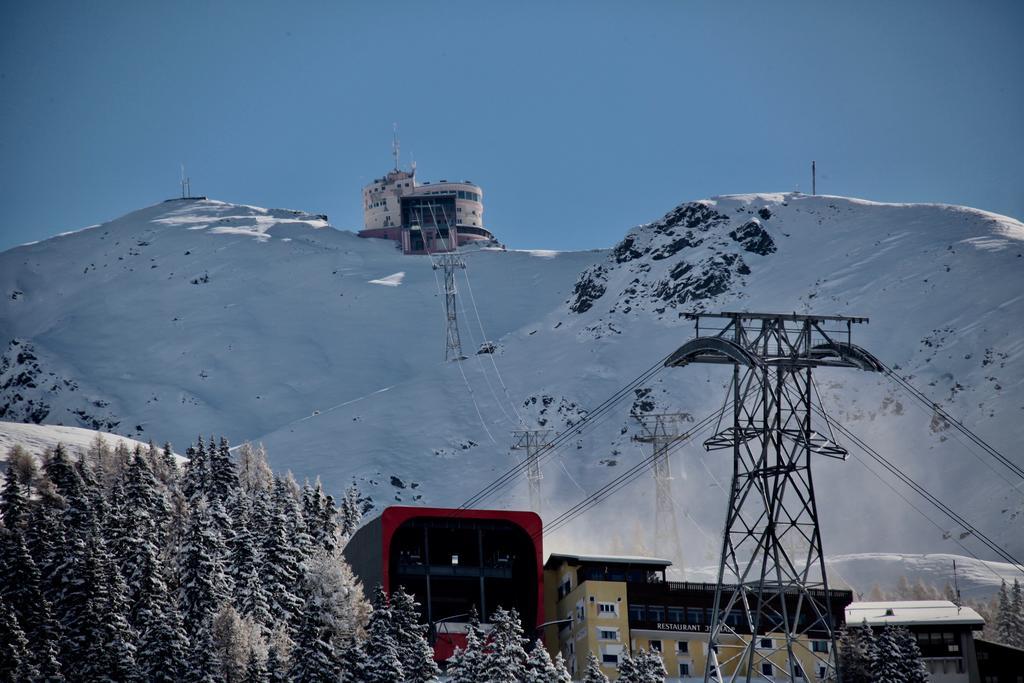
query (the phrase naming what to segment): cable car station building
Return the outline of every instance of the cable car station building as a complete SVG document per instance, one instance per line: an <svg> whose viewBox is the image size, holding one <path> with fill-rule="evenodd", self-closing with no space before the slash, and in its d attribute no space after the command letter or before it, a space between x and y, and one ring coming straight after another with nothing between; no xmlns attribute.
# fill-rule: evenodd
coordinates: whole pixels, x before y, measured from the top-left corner
<svg viewBox="0 0 1024 683"><path fill-rule="evenodd" d="M388 239L398 243L404 254L422 254L453 251L464 244L496 243L495 238L483 225L482 188L470 181L457 182L419 183L416 178L414 164L410 171L398 169L396 155L396 167L384 176L374 180L363 188L364 228L358 233L359 237Z"/></svg>
<svg viewBox="0 0 1024 683"><path fill-rule="evenodd" d="M552 656L561 651L574 678L580 678L587 667L588 653L594 653L608 678L615 680L622 655L652 648L661 653L670 681L703 681L707 657L708 633L713 612L716 584L708 583L666 581L666 570L671 564L670 560L640 557L551 554L545 565L545 606L548 620L560 622L546 629L545 643ZM769 632L756 635L755 669L770 680L788 678L787 653L783 636ZM816 653L827 654L831 645L827 634L798 626L800 647L795 651L798 668L808 682L818 680L824 675ZM829 601L822 591L821 600L830 606L833 625L844 624L844 610L854 599L851 591L831 590ZM733 653L727 637L718 645L722 676L729 676L741 662L735 655L743 646L737 637ZM743 620L737 610L728 620L741 633Z"/></svg>

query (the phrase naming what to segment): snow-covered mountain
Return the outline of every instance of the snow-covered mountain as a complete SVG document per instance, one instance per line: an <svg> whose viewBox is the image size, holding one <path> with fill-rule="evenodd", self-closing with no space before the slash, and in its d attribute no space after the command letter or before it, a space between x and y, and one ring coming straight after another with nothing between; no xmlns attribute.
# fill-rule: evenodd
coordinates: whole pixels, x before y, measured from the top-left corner
<svg viewBox="0 0 1024 683"><path fill-rule="evenodd" d="M169 201L104 224L0 253L0 419L84 426L184 446L197 432L265 442L276 469L291 468L299 477L318 475L336 493L353 477L377 501L456 506L522 456L509 453L510 431L522 424L563 430L693 334L686 310L758 310L870 316L854 337L1009 457L1022 461L1015 447L1024 437L1024 225L1010 218L957 206L880 204L841 197L765 194L723 197L680 205L657 222L636 227L611 251L567 252L483 250L466 255L467 271L458 275L464 362L444 364L443 302L429 258L402 255L390 244L330 228L323 216L205 201ZM1024 554L1024 491L1011 475L880 376L850 371L821 371L817 378L827 410L1013 553ZM556 513L646 455L630 410L681 410L699 419L722 404L726 375L719 367L696 366L666 371L559 452L544 468L545 515ZM816 476L828 552L983 552L972 539L896 484L892 485L939 525L926 519L860 463L823 461ZM707 454L693 444L672 463L688 563L699 566L716 553L730 463L721 452ZM651 517L653 485L646 476L547 543L574 550L643 550ZM495 506L525 505L525 482L485 501ZM474 353L485 338L498 344L494 355Z"/></svg>

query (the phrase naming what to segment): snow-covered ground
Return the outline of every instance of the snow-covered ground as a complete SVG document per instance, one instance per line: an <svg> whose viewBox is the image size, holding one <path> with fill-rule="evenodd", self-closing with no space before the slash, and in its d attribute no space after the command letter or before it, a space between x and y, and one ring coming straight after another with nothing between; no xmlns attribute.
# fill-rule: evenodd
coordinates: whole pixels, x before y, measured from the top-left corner
<svg viewBox="0 0 1024 683"><path fill-rule="evenodd" d="M510 431L522 423L562 430L694 334L682 313L693 309L790 311L869 316L853 339L910 377L912 382L1006 455L1020 462L1024 404L1024 224L963 206L881 204L842 197L766 194L723 197L680 205L660 221L635 228L612 250L583 252L481 250L467 255L467 272L457 274L464 362L444 364L443 298L429 258L401 255L392 244L333 229L320 216L207 201L169 201L94 227L0 253L0 419L93 427L183 447L199 433L265 442L274 468L320 477L336 493L353 479L382 506L392 502L455 506L522 457L510 451ZM881 377L849 371L821 371L817 380L827 410L1017 556L1024 555L1022 483ZM932 520L913 509L859 460L821 462L816 477L828 553L985 553L975 541L897 485L891 484ZM726 375L720 368L694 367L662 371L646 388L563 448L543 469L544 515L549 518L645 455L630 408L685 411L699 419L722 404ZM689 567L710 564L717 551L729 470L728 456L693 445L674 459L675 490ZM579 552L650 552L653 483L645 476L589 515L545 541L549 548ZM494 506L525 506L524 481L484 502ZM484 339L498 343L495 355L474 353Z"/></svg>
<svg viewBox="0 0 1024 683"><path fill-rule="evenodd" d="M122 443L130 450L134 450L136 446L148 447L148 445L126 437L115 434L97 432L93 430L77 427L6 422L0 422L0 461L5 461L9 450L16 445L20 445L33 455L40 457L59 443L63 444L73 454L82 452L88 449L99 434L111 449Z"/></svg>

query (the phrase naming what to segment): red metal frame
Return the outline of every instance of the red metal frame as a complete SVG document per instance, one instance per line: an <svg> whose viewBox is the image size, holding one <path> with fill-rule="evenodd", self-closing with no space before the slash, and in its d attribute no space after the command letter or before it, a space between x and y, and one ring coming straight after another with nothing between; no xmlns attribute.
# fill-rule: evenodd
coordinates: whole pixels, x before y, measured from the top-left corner
<svg viewBox="0 0 1024 683"><path fill-rule="evenodd" d="M517 526L527 534L534 543L537 589L537 627L544 623L543 557L542 538L542 520L536 513L525 511L484 510L433 508L405 506L390 506L383 511L381 517L382 586L390 595L390 550L392 538L401 525L414 518L450 518L500 520L509 522ZM456 647L462 647L465 643L465 634L454 633L438 639L435 645L435 659L442 661L450 657Z"/></svg>

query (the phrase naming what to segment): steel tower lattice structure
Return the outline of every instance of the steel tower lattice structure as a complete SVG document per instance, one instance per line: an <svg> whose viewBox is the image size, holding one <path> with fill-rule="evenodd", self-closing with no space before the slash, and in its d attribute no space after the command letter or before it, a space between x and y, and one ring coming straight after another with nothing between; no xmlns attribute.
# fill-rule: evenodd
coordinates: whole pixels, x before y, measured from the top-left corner
<svg viewBox="0 0 1024 683"><path fill-rule="evenodd" d="M542 450L550 445L548 440L553 430L547 429L525 429L512 431L513 441L512 450L526 450L527 467L526 474L528 482L530 506L532 511L539 515L541 511L541 494L540 485L542 474L540 467L539 456Z"/></svg>
<svg viewBox="0 0 1024 683"><path fill-rule="evenodd" d="M444 270L444 283L446 322L446 337L445 358L446 362L454 360L459 361L463 359L456 307L455 268L465 269L465 261L456 253L445 253L434 258L432 266L434 270Z"/></svg>
<svg viewBox="0 0 1024 683"><path fill-rule="evenodd" d="M643 432L632 437L634 441L653 444L653 471L655 482L655 528L654 551L655 555L672 559L676 567L682 569L683 558L674 502L671 486L672 478L669 456L670 447L687 437L687 433L678 431L686 416L681 413L653 413L644 415L633 415L639 421Z"/></svg>
<svg viewBox="0 0 1024 683"><path fill-rule="evenodd" d="M837 681L836 636L811 469L812 454L844 459L847 452L830 437L816 432L811 423L814 395L812 369L828 367L883 371L878 359L852 343L852 326L868 320L856 317L724 312L715 314L689 314L695 322L696 338L680 347L664 364L673 368L693 363L731 364L732 424L722 425L704 443L706 450L732 449L733 469L708 647L705 681L797 680L801 669L796 655L814 659L817 676ZM770 677L762 669L774 651L757 648L758 634L782 633L786 664L772 663ZM827 652L813 652L808 637L828 641ZM701 321L712 321L711 329L705 323L705 337L701 333Z"/></svg>

